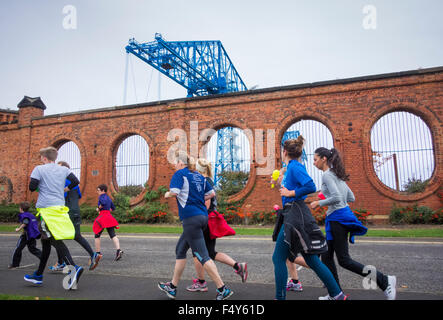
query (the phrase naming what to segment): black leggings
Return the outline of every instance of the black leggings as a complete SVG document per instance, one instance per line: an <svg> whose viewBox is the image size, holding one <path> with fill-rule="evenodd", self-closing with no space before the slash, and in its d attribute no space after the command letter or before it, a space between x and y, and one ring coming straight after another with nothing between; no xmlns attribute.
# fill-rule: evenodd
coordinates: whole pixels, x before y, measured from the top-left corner
<svg viewBox="0 0 443 320"><path fill-rule="evenodd" d="M210 260L203 233L207 227L208 219L208 215L197 215L186 218L182 221L183 227L183 232L177 243L176 248L176 259L186 259L186 254L190 247L194 256L196 256L202 265Z"/></svg>
<svg viewBox="0 0 443 320"><path fill-rule="evenodd" d="M80 223L74 219L73 222L75 230L75 235L74 240L82 246L88 253L92 258L94 254L94 252L91 247L87 240L81 235L80 228ZM59 251L57 251L58 263L61 264L64 262L62 256Z"/></svg>
<svg viewBox="0 0 443 320"><path fill-rule="evenodd" d="M328 240L328 251L321 256L322 262L329 268L340 287L340 285L336 267L334 260L334 251L336 255L339 265L345 269L362 276L367 276L367 273L362 272L365 266L362 264L353 260L349 255L348 240L348 236L349 230L344 226L338 222L331 220L330 224L333 240ZM384 291L388 285L388 278L382 273L377 271L377 286Z"/></svg>
<svg viewBox="0 0 443 320"><path fill-rule="evenodd" d="M70 253L68 249L62 240L56 240L52 237L41 240L42 246L42 252L39 266L36 272L37 275L42 275L44 271L51 252L51 244L56 249L57 253L59 253L63 260L66 264L75 266L75 264Z"/></svg>

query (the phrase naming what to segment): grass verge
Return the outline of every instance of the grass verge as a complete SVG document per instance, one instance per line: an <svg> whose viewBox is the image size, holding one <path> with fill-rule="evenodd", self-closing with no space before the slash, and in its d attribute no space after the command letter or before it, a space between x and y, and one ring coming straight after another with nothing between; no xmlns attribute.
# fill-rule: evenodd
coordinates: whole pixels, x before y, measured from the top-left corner
<svg viewBox="0 0 443 320"><path fill-rule="evenodd" d="M415 238L443 238L443 226L415 226L404 226L380 227L370 226L366 237L392 237ZM181 234L182 230L182 227L178 225L158 225L136 224L122 224L117 232L122 234L127 233L131 233L135 234L142 233L153 234L157 233L170 234ZM271 236L273 232L273 227L269 226L258 227L242 226L232 226L236 231L237 235ZM0 232L14 232L17 225L13 224L0 224ZM81 231L84 233L92 233L92 224L85 224L81 226ZM324 232L324 227L321 228Z"/></svg>

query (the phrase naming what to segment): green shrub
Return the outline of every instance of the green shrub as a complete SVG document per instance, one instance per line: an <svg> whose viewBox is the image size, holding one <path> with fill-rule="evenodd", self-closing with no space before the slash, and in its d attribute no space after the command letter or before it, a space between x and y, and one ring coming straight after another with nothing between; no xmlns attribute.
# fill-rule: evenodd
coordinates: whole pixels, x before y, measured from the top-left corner
<svg viewBox="0 0 443 320"><path fill-rule="evenodd" d="M165 203L161 203L157 201L140 206L133 208L128 214L128 219L130 222L143 223L170 223L174 222L174 216L169 210L169 206Z"/></svg>
<svg viewBox="0 0 443 320"><path fill-rule="evenodd" d="M276 215L275 211L262 211L256 212L256 211L247 215L248 217L248 222L249 224L270 225L275 225Z"/></svg>
<svg viewBox="0 0 443 320"><path fill-rule="evenodd" d="M217 196L226 198L239 192L244 188L248 180L249 176L249 172L237 171L225 171L219 174L220 178L218 187Z"/></svg>
<svg viewBox="0 0 443 320"><path fill-rule="evenodd" d="M404 191L411 194L414 193L418 193L423 192L426 188L429 182L429 179L424 181L423 181L420 179L412 178L408 178L408 182L402 187L406 190Z"/></svg>
<svg viewBox="0 0 443 320"><path fill-rule="evenodd" d="M442 209L434 210L426 206L419 206L416 204L412 206L401 207L394 204L389 216L389 220L391 224L443 224L443 218Z"/></svg>
<svg viewBox="0 0 443 320"><path fill-rule="evenodd" d="M138 196L144 189L142 185L128 185L124 186L119 186L118 188L118 192L123 195L129 196L130 198Z"/></svg>

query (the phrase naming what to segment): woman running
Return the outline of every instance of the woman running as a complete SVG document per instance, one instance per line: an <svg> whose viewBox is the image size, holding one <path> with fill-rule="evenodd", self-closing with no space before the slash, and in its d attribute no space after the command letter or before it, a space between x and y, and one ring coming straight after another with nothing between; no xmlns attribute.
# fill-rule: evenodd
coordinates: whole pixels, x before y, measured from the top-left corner
<svg viewBox="0 0 443 320"><path fill-rule="evenodd" d="M346 300L347 296L342 292L331 272L320 260L318 255L327 251L326 242L321 231L307 206L304 201L307 195L316 191L315 185L312 179L308 174L304 165L299 162L303 150L304 138L300 136L296 139L289 139L284 142L283 151L283 160L287 165L287 169L284 176L280 193L282 197L283 209L283 223L278 233L276 244L272 259L274 264L275 279L276 285L276 300L284 300L286 297L286 283L288 275L286 261L290 255L296 257L298 253L301 253L307 265L312 269L325 285L332 300Z"/></svg>
<svg viewBox="0 0 443 320"><path fill-rule="evenodd" d="M177 170L173 176L170 183L170 191L166 192L165 197L176 197L179 211L179 217L182 223L183 228L183 232L176 245L176 262L173 277L170 282L158 282L159 289L166 293L169 298L174 299L176 298L177 287L186 265L186 253L191 247L193 255L197 257L204 269L214 282L217 288L216 293L216 300L223 300L228 298L234 293L223 282L218 272L214 261L209 257L204 238L204 232L208 224L208 213L205 205L205 201L215 196L215 192L211 186L201 174L188 168L191 164L186 152L176 151L175 169Z"/></svg>
<svg viewBox="0 0 443 320"><path fill-rule="evenodd" d="M212 260L220 262L230 266L234 269L234 272L240 276L243 283L246 282L248 274L246 262L236 262L235 260L225 253L215 251L216 239L210 239L209 228L206 228L204 232L204 237L209 256ZM197 257L194 257L194 263L197 274L197 279L194 279L193 284L187 287L187 291L195 292L200 291L205 292L208 290L204 275L204 270ZM205 159L198 159L196 165L197 171L203 175L208 183L214 188L214 184L212 180L213 177L212 172L212 166L210 162ZM217 207L217 201L215 196L205 202L208 213L216 211Z"/></svg>
<svg viewBox="0 0 443 320"><path fill-rule="evenodd" d="M311 207L315 208L319 206L329 206L326 213L325 228L328 247L328 251L322 255L322 260L328 267L333 274L338 284L339 280L333 256L335 251L339 265L344 268L354 273L364 276L368 275L363 264L355 261L349 255L348 241L354 244L354 236L366 234L367 229L354 215L347 203L354 202L355 198L353 193L348 186L345 181L349 180L349 175L346 174L344 165L339 153L336 149L329 149L322 147L315 150L314 159L314 165L319 169L323 171L321 190L326 199L322 200L311 202ZM396 276L387 276L376 270L376 281L379 288L383 290L388 300L394 300L396 297ZM328 296L322 298L328 299Z"/></svg>

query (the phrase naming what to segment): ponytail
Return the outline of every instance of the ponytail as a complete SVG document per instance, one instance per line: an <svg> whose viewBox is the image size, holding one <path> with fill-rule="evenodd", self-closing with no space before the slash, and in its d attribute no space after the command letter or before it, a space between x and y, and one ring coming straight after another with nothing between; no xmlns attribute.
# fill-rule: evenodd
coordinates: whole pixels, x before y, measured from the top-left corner
<svg viewBox="0 0 443 320"><path fill-rule="evenodd" d="M334 148L330 150L326 148L322 147L319 148L315 150L315 152L320 158L326 157L327 159L328 167L329 165L331 171L340 179L344 181L345 181L349 180L349 174L346 174L345 168L340 154L339 151Z"/></svg>
<svg viewBox="0 0 443 320"><path fill-rule="evenodd" d="M211 179L213 179L212 168L212 164L208 160L201 158L199 158L196 163L196 170L202 174L205 175Z"/></svg>

